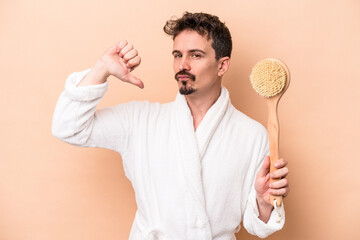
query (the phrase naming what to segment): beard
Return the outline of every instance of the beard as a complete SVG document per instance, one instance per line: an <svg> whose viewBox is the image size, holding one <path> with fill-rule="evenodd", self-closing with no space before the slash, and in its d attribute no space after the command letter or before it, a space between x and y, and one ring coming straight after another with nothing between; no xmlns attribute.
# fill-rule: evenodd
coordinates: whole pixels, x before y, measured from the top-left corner
<svg viewBox="0 0 360 240"><path fill-rule="evenodd" d="M188 87L186 86L186 82L182 82L183 85L181 86L179 90L180 94L185 95L189 95L195 92L197 92L195 91L197 90L190 86L191 87Z"/></svg>
<svg viewBox="0 0 360 240"><path fill-rule="evenodd" d="M189 95L197 91L196 90L196 89L191 86L187 86L187 81L184 80L181 81L182 85L179 89L180 94L185 95ZM184 75L188 76L190 80L187 80L189 81L193 81L194 83L196 76L186 71L186 70L182 70L175 74L175 78L179 83L179 75Z"/></svg>

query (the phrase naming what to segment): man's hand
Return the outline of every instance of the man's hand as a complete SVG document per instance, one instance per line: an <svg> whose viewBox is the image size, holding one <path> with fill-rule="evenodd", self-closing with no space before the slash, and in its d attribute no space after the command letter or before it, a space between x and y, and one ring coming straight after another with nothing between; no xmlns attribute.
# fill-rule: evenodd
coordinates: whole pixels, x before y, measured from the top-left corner
<svg viewBox="0 0 360 240"><path fill-rule="evenodd" d="M255 183L256 197L260 215L259 218L265 222L267 222L270 216L270 214L273 208L273 203L270 203L270 195L281 196L286 197L290 190L288 182L286 178L289 171L286 166L288 162L283 159L279 159L275 164L276 171L270 174L270 158L268 155L265 159L263 164L256 177ZM281 178L281 180L274 182L270 183L270 178Z"/></svg>
<svg viewBox="0 0 360 240"><path fill-rule="evenodd" d="M140 64L141 60L136 49L134 49L133 45L124 40L119 42L113 46L109 48L97 62L90 72L86 76L80 83L78 86L82 86L92 84L97 84L105 82L108 77L112 75L125 82L128 82L141 88L145 87L144 86L143 82L138 78L131 74L131 71L135 69Z"/></svg>

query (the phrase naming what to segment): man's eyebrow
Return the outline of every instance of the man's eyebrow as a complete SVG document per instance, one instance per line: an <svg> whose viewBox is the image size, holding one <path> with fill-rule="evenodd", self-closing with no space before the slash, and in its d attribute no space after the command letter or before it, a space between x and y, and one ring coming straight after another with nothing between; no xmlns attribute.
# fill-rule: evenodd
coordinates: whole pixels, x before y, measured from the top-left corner
<svg viewBox="0 0 360 240"><path fill-rule="evenodd" d="M205 55L206 55L206 52L200 49L192 49L188 51L191 53L196 52L200 52Z"/></svg>
<svg viewBox="0 0 360 240"><path fill-rule="evenodd" d="M200 49L192 49L188 51L189 53L200 52L205 55L206 55L206 52ZM181 53L181 51L177 50L173 50L172 53L173 54L177 53Z"/></svg>
<svg viewBox="0 0 360 240"><path fill-rule="evenodd" d="M182 53L178 50L173 50L172 53L173 54L178 53Z"/></svg>

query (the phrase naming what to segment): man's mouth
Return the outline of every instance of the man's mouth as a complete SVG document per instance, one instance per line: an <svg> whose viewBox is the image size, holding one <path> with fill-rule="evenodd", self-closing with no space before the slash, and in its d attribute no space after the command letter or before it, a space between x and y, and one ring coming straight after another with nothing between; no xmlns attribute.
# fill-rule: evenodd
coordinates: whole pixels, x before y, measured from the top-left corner
<svg viewBox="0 0 360 240"><path fill-rule="evenodd" d="M187 72L183 70L175 74L175 79L178 81L186 81L190 80L195 81L195 77L194 75Z"/></svg>
<svg viewBox="0 0 360 240"><path fill-rule="evenodd" d="M182 81L191 80L192 79L191 76L185 75L178 75L177 78L178 81Z"/></svg>

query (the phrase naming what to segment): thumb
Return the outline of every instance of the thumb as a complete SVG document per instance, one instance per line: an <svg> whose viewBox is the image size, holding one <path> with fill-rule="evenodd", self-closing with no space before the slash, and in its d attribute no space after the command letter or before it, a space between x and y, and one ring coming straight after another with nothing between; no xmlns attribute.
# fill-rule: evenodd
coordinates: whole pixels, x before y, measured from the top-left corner
<svg viewBox="0 0 360 240"><path fill-rule="evenodd" d="M124 80L125 80L125 81L137 86L142 89L144 88L144 84L143 83L140 79L135 76L131 74L127 74Z"/></svg>
<svg viewBox="0 0 360 240"><path fill-rule="evenodd" d="M270 171L270 157L268 156L266 156L262 165L258 173L259 176L266 177L266 176Z"/></svg>

